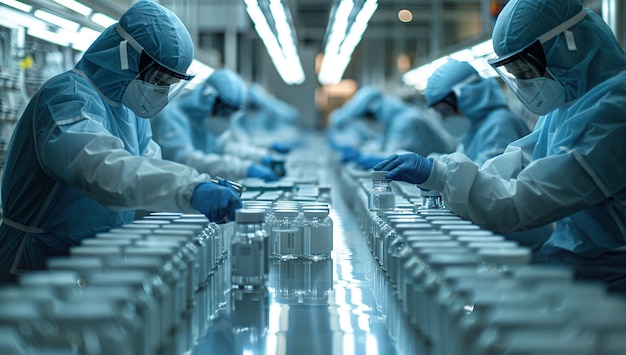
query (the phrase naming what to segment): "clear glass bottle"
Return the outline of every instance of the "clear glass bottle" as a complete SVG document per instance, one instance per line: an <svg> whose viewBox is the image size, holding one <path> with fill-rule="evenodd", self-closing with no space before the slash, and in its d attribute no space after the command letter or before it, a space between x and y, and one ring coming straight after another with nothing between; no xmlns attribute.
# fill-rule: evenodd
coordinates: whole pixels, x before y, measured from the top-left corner
<svg viewBox="0 0 626 355"><path fill-rule="evenodd" d="M304 258L312 260L323 260L329 258L333 247L333 233L328 210L314 210L306 209L303 213L303 222L301 227L304 243Z"/></svg>
<svg viewBox="0 0 626 355"><path fill-rule="evenodd" d="M251 287L264 285L265 281L265 247L264 211L255 209L240 209L236 211L236 232L232 240L231 253L231 282L234 287Z"/></svg>
<svg viewBox="0 0 626 355"><path fill-rule="evenodd" d="M279 210L274 210L274 215L275 219L273 223L270 242L271 242L271 256L275 258L284 259L295 259L302 256L303 252L303 240L300 228L299 212L294 209L281 209Z"/></svg>
<svg viewBox="0 0 626 355"><path fill-rule="evenodd" d="M368 206L370 211L380 211L393 210L395 207L395 194L391 186L391 180L386 178L387 171L373 171L371 175L372 183L372 188L368 194Z"/></svg>
<svg viewBox="0 0 626 355"><path fill-rule="evenodd" d="M445 209L442 200L441 196L439 191L431 190L421 190L421 195L423 199L422 202L422 206L419 208L420 210Z"/></svg>

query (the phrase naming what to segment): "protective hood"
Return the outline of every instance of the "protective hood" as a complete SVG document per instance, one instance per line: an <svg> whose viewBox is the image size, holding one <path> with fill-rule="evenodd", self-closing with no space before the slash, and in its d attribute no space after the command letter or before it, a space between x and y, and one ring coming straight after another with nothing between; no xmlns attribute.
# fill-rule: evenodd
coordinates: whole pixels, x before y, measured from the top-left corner
<svg viewBox="0 0 626 355"><path fill-rule="evenodd" d="M610 29L598 15L589 10L584 10L587 14L582 20L543 44L547 66L551 73L565 87L567 102L582 96L598 84L626 69L626 58ZM579 13L582 9L581 1L575 0L511 0L506 4L495 23L492 38L495 52L500 56L505 56L528 46L534 42L541 36Z"/></svg>
<svg viewBox="0 0 626 355"><path fill-rule="evenodd" d="M256 83L249 84L246 106L253 109L264 112L272 116L276 120L284 122L295 123L299 120L299 113L296 108L275 97L269 93L260 85Z"/></svg>
<svg viewBox="0 0 626 355"><path fill-rule="evenodd" d="M442 65L432 74L428 80L424 95L427 107L431 107L443 99L452 92L453 87L473 75L479 75L473 66L466 62L462 62L452 59L451 59Z"/></svg>
<svg viewBox="0 0 626 355"><path fill-rule="evenodd" d="M183 23L169 10L153 1L141 0L136 3L123 14L119 21L120 26L141 45L148 54L162 65L175 72L186 72L194 56L194 49L192 40ZM115 29L114 24L103 32L86 51L75 67L84 72L105 96L113 102L120 102L128 84L138 75L140 54L129 45L126 52L129 68L125 71L122 67L121 55L123 55L120 44L123 40Z"/></svg>
<svg viewBox="0 0 626 355"><path fill-rule="evenodd" d="M241 109L245 106L247 93L246 85L241 77L233 71L226 69L220 69L212 73L206 80L206 84L214 88L216 91L219 98L224 104Z"/></svg>

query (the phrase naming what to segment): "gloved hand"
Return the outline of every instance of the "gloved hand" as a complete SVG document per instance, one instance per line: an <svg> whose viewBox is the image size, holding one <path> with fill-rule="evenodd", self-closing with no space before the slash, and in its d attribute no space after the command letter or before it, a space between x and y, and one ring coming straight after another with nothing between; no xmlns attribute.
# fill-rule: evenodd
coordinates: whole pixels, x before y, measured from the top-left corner
<svg viewBox="0 0 626 355"><path fill-rule="evenodd" d="M232 188L211 182L198 184L192 193L191 202L191 206L198 211L202 213L211 221L217 223L222 223L235 220L235 210L242 207L242 203L240 198Z"/></svg>
<svg viewBox="0 0 626 355"><path fill-rule="evenodd" d="M341 156L340 160L342 163L346 163L354 161L356 161L359 157L361 153L356 149L348 146L349 147L344 147L339 151Z"/></svg>
<svg viewBox="0 0 626 355"><path fill-rule="evenodd" d="M400 155L394 154L390 156L382 162L373 167L375 171L388 171L390 172L386 175L388 179L403 181L414 184L422 184L427 180L431 173L433 164L432 159L423 157L414 153Z"/></svg>
<svg viewBox="0 0 626 355"><path fill-rule="evenodd" d="M356 165L365 170L367 170L371 169L376 165L380 163L385 160L385 157L378 156L366 154L359 154L359 155L355 161Z"/></svg>
<svg viewBox="0 0 626 355"><path fill-rule="evenodd" d="M271 169L262 165L258 164L252 164L249 168L247 172L247 177L260 178L268 182L273 182L278 180L278 178Z"/></svg>
<svg viewBox="0 0 626 355"><path fill-rule="evenodd" d="M275 142L271 144L270 148L275 151L282 154L286 154L290 152L294 147L294 145L286 143L280 142Z"/></svg>

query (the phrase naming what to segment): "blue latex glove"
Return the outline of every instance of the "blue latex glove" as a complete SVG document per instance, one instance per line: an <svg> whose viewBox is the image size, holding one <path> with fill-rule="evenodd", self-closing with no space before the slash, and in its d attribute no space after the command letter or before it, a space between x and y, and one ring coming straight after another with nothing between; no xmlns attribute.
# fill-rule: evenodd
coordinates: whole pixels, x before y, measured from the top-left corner
<svg viewBox="0 0 626 355"><path fill-rule="evenodd" d="M261 178L265 181L269 182L273 182L278 180L278 178L271 169L265 166L258 164L252 164L249 168L247 172L247 177Z"/></svg>
<svg viewBox="0 0 626 355"><path fill-rule="evenodd" d="M293 145L281 142L276 142L272 143L270 148L275 151L282 154L286 154L288 153L294 148Z"/></svg>
<svg viewBox="0 0 626 355"><path fill-rule="evenodd" d="M355 161L360 157L361 153L356 149L352 147L342 147L340 151L341 157L340 159L342 163L346 163L350 162Z"/></svg>
<svg viewBox="0 0 626 355"><path fill-rule="evenodd" d="M431 173L433 164L432 159L423 157L414 153L407 154L399 155L394 154L390 156L382 162L373 167L375 171L390 171L386 176L389 179L403 181L414 184L422 184L427 180Z"/></svg>
<svg viewBox="0 0 626 355"><path fill-rule="evenodd" d="M221 223L235 220L235 210L242 207L242 203L240 198L236 192L230 187L211 182L199 184L194 190L191 199L191 206L198 211L202 213L211 221L217 223Z"/></svg>
<svg viewBox="0 0 626 355"><path fill-rule="evenodd" d="M355 161L356 164L361 168L365 170L367 170L371 169L378 164L385 160L385 157L378 156L366 154L360 154L356 160Z"/></svg>

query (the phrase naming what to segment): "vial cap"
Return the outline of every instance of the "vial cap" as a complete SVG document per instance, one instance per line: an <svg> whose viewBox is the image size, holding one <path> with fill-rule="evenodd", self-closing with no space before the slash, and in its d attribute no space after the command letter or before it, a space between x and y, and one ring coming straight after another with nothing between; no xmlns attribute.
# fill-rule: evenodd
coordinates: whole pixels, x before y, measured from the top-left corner
<svg viewBox="0 0 626 355"><path fill-rule="evenodd" d="M237 209L236 212L236 217L235 219L237 223L260 223L264 221L265 211L260 209Z"/></svg>
<svg viewBox="0 0 626 355"><path fill-rule="evenodd" d="M283 209L279 210L275 210L274 213L274 214L276 218L293 217L297 217L299 213L297 210L292 210Z"/></svg>
<svg viewBox="0 0 626 355"><path fill-rule="evenodd" d="M391 180L386 178L388 171L372 171L371 175L371 179L374 180Z"/></svg>
<svg viewBox="0 0 626 355"><path fill-rule="evenodd" d="M307 218L323 218L327 217L329 213L328 212L327 210L305 210L303 213L304 217Z"/></svg>
<svg viewBox="0 0 626 355"><path fill-rule="evenodd" d="M478 250L478 254L482 259L482 260L489 263L504 264L526 264L530 263L531 259L531 254L530 249L526 248L487 248Z"/></svg>

